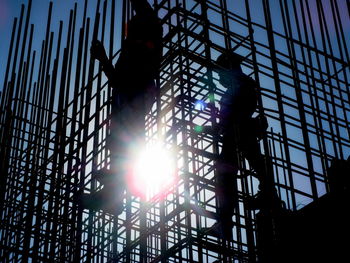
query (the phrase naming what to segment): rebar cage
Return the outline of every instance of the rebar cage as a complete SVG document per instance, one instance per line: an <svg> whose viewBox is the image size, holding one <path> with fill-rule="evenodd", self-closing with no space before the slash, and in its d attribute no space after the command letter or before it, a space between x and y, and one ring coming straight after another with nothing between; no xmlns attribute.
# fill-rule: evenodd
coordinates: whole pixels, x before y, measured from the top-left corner
<svg viewBox="0 0 350 263"><path fill-rule="evenodd" d="M267 117L269 126L266 138L261 141L261 152L272 159L274 181L279 197L289 210L297 210L329 192L327 170L333 158L346 159L350 153L349 124L350 113L349 92L350 75L349 64L349 1L254 0L175 0L151 1L162 22L164 50L158 83L159 89L157 101L146 117L146 135L148 143L162 138L166 147L175 151L179 180L162 194L152 193L146 201L129 193L125 194L123 213L118 217L101 211L97 212L81 209L76 199L80 192L88 193L102 187L92 175L93 171L109 165L110 159L106 146L109 122L111 90L99 64L90 58L89 49L92 38L103 41L113 62L117 60L126 22L133 14L129 1L82 1L72 6L68 23L61 21L55 25L56 17L52 16L53 2L49 3L47 24L44 39L38 51L31 46L35 41L34 25L30 23L32 0L22 7L19 19L15 18L6 68L2 70L3 84L1 95L0 135L1 185L0 262L257 262L256 229L256 211L248 210L245 199L257 193L258 182L252 174L248 162L241 157L236 190L239 199L234 211L233 240L226 241L204 232L217 222L217 202L215 194L216 173L215 164L222 145L220 135L200 133L195 127L216 126L219 101L225 90L218 82L218 75L212 70L217 56L226 50L232 50L245 57L242 67L244 72L259 84L259 104L256 114L263 113Z"/></svg>

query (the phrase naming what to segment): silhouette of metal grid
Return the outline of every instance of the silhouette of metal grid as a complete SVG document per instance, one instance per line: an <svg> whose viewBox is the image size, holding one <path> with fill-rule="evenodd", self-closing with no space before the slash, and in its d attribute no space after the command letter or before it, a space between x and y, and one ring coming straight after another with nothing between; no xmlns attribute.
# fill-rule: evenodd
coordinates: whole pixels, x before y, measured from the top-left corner
<svg viewBox="0 0 350 263"><path fill-rule="evenodd" d="M223 50L232 49L244 56L243 70L260 84L258 112L267 115L269 126L268 135L261 143L261 151L272 160L275 185L279 195L289 210L296 210L329 192L326 170L332 157L345 158L350 154L349 123L350 112L349 97L349 39L345 37L350 28L349 4L333 1L247 1L154 0L154 5L162 20L164 31L164 48L162 65L158 82L160 89L157 102L146 118L146 134L149 141L164 138L167 146L177 152L179 182L169 189L165 196L151 195L146 203L129 193L125 194L125 211L118 217L106 213L84 210L77 204L77 195L83 191L89 192L100 187L91 172L109 164L109 154L105 147L110 110L109 100L111 92L98 64L89 58L89 48L92 38L102 39L115 62L125 22L131 15L130 5L125 1L96 1L96 15L89 17L87 1L75 5L71 11L68 24L60 22L58 29L51 26L53 3L49 7L46 35L40 51L33 50L34 25L30 25L31 0L22 10L19 19L15 18L1 98L0 133L1 138L0 159L1 183L0 262L245 262L257 262L258 253L256 245L256 211L247 210L246 197L256 194L258 182L252 175L248 164L242 159L237 181L239 201L235 209L233 239L228 243L204 231L216 222L217 202L215 196L215 161L221 148L220 137L196 132L195 126L212 125L218 121L215 113L225 89L218 83L218 76L212 69L216 58ZM215 107L196 108L197 100L214 103Z"/></svg>

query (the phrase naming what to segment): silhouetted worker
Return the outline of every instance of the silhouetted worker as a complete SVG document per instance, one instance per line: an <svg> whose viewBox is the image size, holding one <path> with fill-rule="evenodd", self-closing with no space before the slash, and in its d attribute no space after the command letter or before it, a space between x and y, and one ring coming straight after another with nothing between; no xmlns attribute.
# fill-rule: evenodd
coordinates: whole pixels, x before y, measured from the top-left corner
<svg viewBox="0 0 350 263"><path fill-rule="evenodd" d="M107 56L104 48L101 42L97 41L93 41L91 48L91 56L101 62L102 68L112 87L112 115L110 129L110 135L107 139L107 147L111 153L111 169L105 169L98 171L94 177L104 185L103 189L93 194L84 196L83 201L83 205L87 208L97 210L102 209L117 215L121 213L123 209L122 203L128 163L132 147L138 147L138 145L144 143L145 123L145 115L150 109L155 99L156 93L155 79L158 75L162 50L162 27L160 21L155 12L146 0L130 0L133 8L136 13L129 22L127 26L126 38L123 42L120 56L114 68L112 62Z"/></svg>
<svg viewBox="0 0 350 263"><path fill-rule="evenodd" d="M237 193L236 177L238 170L238 154L240 153L248 160L250 165L255 171L255 176L259 179L264 171L264 159L261 154L258 142L267 127L267 121L263 118L251 118L257 107L257 83L242 72L241 65L243 58L239 55L232 52L228 52L220 55L217 60L219 79L220 84L224 86L227 90L220 101L219 124L223 136L222 149L217 167L218 173L217 188L216 192L219 203L219 211L222 231L225 238L230 239L232 234L232 220L233 212L237 198Z"/></svg>
<svg viewBox="0 0 350 263"><path fill-rule="evenodd" d="M236 159L232 160L237 154L236 149L238 149L249 162L249 163L256 173L255 177L260 178L259 172L263 169L264 163L263 157L260 152L258 141L267 128L267 122L265 117L261 117L251 118L257 107L257 90L258 86L256 82L248 76L243 73L241 67L241 62L245 59L241 56L232 52L228 52L219 56L216 63L221 67L218 71L220 84L227 88L220 102L220 125L223 136L223 148L221 154L222 159L231 163L236 164Z"/></svg>

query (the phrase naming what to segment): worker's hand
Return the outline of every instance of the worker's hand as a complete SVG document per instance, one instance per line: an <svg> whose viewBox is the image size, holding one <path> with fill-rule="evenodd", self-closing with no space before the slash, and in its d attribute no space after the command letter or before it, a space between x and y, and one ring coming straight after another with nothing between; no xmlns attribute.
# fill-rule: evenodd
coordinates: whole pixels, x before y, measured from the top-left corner
<svg viewBox="0 0 350 263"><path fill-rule="evenodd" d="M93 40L91 46L90 50L91 56L94 59L96 59L103 63L107 61L108 61L108 56L107 58L106 52L104 48L102 43L101 42L97 40Z"/></svg>

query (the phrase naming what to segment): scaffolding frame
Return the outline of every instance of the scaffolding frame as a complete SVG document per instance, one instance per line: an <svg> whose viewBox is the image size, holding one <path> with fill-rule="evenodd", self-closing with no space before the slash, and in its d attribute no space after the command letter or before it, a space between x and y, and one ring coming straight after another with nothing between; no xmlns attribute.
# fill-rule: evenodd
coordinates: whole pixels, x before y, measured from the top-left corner
<svg viewBox="0 0 350 263"><path fill-rule="evenodd" d="M217 201L215 195L216 170L215 166L222 144L219 136L195 132L195 126L216 125L219 101L224 92L213 69L215 58L222 52L231 49L244 56L243 70L260 84L258 113L264 113L268 117L269 129L267 135L261 143L261 151L272 163L275 187L287 208L294 211L329 192L327 170L333 157L346 159L350 153L350 77L349 40L345 37L350 24L349 13L349 2L326 1L242 0L234 4L228 0L174 0L152 1L162 21L164 32L164 51L158 83L159 91L157 102L146 117L146 135L149 142L162 138L167 147L176 151L179 181L163 195L154 194L145 202L129 193L125 194L125 209L119 217L102 212L85 211L78 205L77 196L82 192L90 192L102 187L92 175L95 170L107 166L110 160L105 141L108 131L111 91L99 65L89 58L89 47L92 39L99 38L107 45L110 57L117 59L120 42L124 33L123 23L130 18L132 11L127 1L96 1L96 14L90 19L88 0L81 9L75 2L66 28L61 20L58 30L51 27L53 3L49 4L47 28L40 52L32 49L35 25L30 25L31 0L26 9L23 4L19 19L15 18L1 97L0 134L1 141L0 156L1 185L0 262L258 262L260 253L256 241L256 224L257 212L247 209L247 198L257 193L258 182L252 175L248 162L241 158L236 190L239 198L235 209L233 239L226 241L205 232L217 221ZM197 109L196 102L200 100L215 106Z"/></svg>

